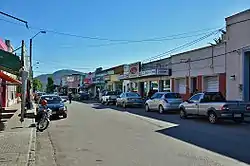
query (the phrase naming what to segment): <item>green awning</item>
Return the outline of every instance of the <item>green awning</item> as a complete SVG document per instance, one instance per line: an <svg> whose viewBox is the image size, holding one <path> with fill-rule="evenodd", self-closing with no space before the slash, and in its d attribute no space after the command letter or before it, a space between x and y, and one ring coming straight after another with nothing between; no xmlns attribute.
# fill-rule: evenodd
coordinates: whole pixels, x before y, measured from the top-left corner
<svg viewBox="0 0 250 166"><path fill-rule="evenodd" d="M9 52L3 51L5 50L0 50L0 69L16 75L19 75L19 71L21 67L21 61L18 56L15 55Z"/></svg>

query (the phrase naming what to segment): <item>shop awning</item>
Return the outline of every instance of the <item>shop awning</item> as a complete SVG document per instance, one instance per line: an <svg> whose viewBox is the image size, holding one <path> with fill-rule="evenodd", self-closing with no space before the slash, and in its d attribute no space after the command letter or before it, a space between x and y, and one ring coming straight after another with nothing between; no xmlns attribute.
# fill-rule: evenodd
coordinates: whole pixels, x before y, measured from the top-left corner
<svg viewBox="0 0 250 166"><path fill-rule="evenodd" d="M15 55L9 52L7 52L3 50L0 49L0 69L4 70L10 73L17 75L19 74L19 71L21 67L21 61L18 56Z"/></svg>
<svg viewBox="0 0 250 166"><path fill-rule="evenodd" d="M0 71L0 78L6 81L16 84L21 84L21 81L15 79Z"/></svg>

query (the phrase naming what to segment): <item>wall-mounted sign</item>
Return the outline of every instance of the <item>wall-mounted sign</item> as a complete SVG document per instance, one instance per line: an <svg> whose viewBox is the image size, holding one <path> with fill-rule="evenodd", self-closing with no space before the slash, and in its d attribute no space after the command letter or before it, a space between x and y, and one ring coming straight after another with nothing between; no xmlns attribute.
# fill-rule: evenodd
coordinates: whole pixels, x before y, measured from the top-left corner
<svg viewBox="0 0 250 166"><path fill-rule="evenodd" d="M155 75L157 74L157 70L155 69L149 69L151 70L147 70L141 71L141 74L140 75L142 76Z"/></svg>
<svg viewBox="0 0 250 166"><path fill-rule="evenodd" d="M110 75L106 75L105 77L104 75L104 80L107 81L111 80L110 79Z"/></svg>
<svg viewBox="0 0 250 166"><path fill-rule="evenodd" d="M118 78L119 80L123 80L129 78L129 75L127 74L122 74L124 75L119 75Z"/></svg>
<svg viewBox="0 0 250 166"><path fill-rule="evenodd" d="M171 69L160 68L158 69L154 69L144 70L140 72L140 76L145 76L156 75L160 75L171 76L172 72L171 74Z"/></svg>
<svg viewBox="0 0 250 166"><path fill-rule="evenodd" d="M109 70L111 71L107 71L108 76L109 75L113 75L114 74L114 70Z"/></svg>
<svg viewBox="0 0 250 166"><path fill-rule="evenodd" d="M140 62L138 62L136 63L130 64L129 67L129 78L138 77L140 73Z"/></svg>

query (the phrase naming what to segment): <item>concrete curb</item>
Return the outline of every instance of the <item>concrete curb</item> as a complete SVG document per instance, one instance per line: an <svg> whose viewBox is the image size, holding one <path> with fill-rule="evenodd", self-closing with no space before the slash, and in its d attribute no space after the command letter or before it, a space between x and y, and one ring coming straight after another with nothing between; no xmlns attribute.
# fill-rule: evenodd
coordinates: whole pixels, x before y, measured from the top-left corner
<svg viewBox="0 0 250 166"><path fill-rule="evenodd" d="M32 128L31 130L30 137L29 147L27 157L27 162L26 166L35 166L36 162L36 128ZM35 124L35 120L33 119L32 118L32 123Z"/></svg>

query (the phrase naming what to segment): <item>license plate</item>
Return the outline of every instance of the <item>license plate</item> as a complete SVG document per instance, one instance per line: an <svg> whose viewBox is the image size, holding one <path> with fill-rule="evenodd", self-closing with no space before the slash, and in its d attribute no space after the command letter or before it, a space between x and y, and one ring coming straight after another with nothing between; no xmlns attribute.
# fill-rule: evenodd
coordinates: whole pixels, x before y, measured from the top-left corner
<svg viewBox="0 0 250 166"><path fill-rule="evenodd" d="M243 115L239 114L234 114L234 117L241 117Z"/></svg>
<svg viewBox="0 0 250 166"><path fill-rule="evenodd" d="M52 112L52 114L56 114L56 112Z"/></svg>

